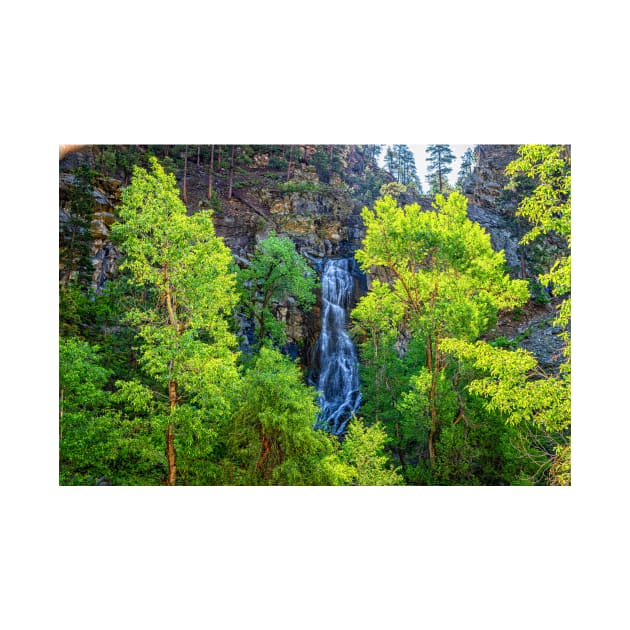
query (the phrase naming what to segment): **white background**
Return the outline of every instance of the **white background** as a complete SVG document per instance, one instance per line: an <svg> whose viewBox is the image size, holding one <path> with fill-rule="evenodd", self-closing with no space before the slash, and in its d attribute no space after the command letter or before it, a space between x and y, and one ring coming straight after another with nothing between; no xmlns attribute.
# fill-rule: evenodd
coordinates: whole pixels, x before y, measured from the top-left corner
<svg viewBox="0 0 630 630"><path fill-rule="evenodd" d="M626 34L618 3L530 2L351 3L239 2L224 3L24 3L7 5L2 25L3 93L2 402L2 625L7 628L122 629L202 628L345 629L361 628L536 629L628 627L627 456L628 433L627 370L627 157ZM574 369L573 486L569 488L60 488L57 484L57 144L74 143L488 143L561 142L573 145L574 197Z"/></svg>

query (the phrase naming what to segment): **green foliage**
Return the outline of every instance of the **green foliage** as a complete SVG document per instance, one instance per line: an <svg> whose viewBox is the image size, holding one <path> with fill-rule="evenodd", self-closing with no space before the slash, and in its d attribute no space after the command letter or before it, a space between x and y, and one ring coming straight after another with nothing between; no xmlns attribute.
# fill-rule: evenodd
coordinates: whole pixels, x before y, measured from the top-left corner
<svg viewBox="0 0 630 630"><path fill-rule="evenodd" d="M461 191L465 182L471 174L472 174L475 162L475 156L472 148L468 148L463 155L456 184L456 188Z"/></svg>
<svg viewBox="0 0 630 630"><path fill-rule="evenodd" d="M448 175L452 170L452 166L450 166L455 159L455 157L449 145L439 144L434 145L428 145L426 149L427 173L427 181L430 187L430 192L433 194L447 192L450 188L448 181Z"/></svg>
<svg viewBox="0 0 630 630"><path fill-rule="evenodd" d="M332 440L327 434L313 429L317 415L316 392L304 384L300 371L292 361L273 349L262 347L244 375L239 403L225 427L225 447L228 454L221 463L225 483L241 485L334 485L349 481L351 471L338 460Z"/></svg>
<svg viewBox="0 0 630 630"><path fill-rule="evenodd" d="M466 199L460 193L452 193L447 200L441 195L436 195L435 212L425 212L416 204L399 207L391 196L376 201L373 211L364 207L362 215L366 228L363 248L357 251L356 258L366 273L373 266L383 267L394 279L386 289L379 285L379 291L383 293L391 292L403 308L413 330L474 339L494 325L498 309L509 309L523 304L528 298L527 283L511 280L505 272L504 252L493 252L489 235L477 224L466 217Z"/></svg>
<svg viewBox="0 0 630 630"><path fill-rule="evenodd" d="M215 215L223 213L223 210L220 198L216 190L217 189L213 189L209 202L209 206L212 211Z"/></svg>
<svg viewBox="0 0 630 630"><path fill-rule="evenodd" d="M359 419L353 418L349 424L343 443L341 451L341 457L352 469L352 484L359 485L379 486L384 485L401 485L404 479L391 467L390 458L383 452L387 437L385 430L378 424L366 428Z"/></svg>
<svg viewBox="0 0 630 630"><path fill-rule="evenodd" d="M405 186L410 185L415 185L419 194L422 192L422 186L417 174L414 154L407 145L392 145L387 147L384 161L386 170L394 177L395 181Z"/></svg>
<svg viewBox="0 0 630 630"><path fill-rule="evenodd" d="M399 197L407 191L407 187L405 185L398 182L389 182L382 185L379 192L381 196L389 196L395 199L399 199Z"/></svg>
<svg viewBox="0 0 630 630"><path fill-rule="evenodd" d="M248 267L239 271L239 282L243 305L248 315L255 321L257 337L261 343L268 339L275 343L283 344L285 340L284 324L274 317L274 302L280 302L290 297L294 299L297 306L308 310L315 301L314 291L317 285L316 275L302 256L297 253L294 243L288 237L278 237L272 232L267 238L258 243Z"/></svg>
<svg viewBox="0 0 630 630"><path fill-rule="evenodd" d="M359 303L352 314L355 323L355 333L367 339L360 348L364 366L362 377L369 376L374 382L364 386L367 410L379 413L388 401L395 411L385 412L391 444L408 478L423 483L433 483L463 475L462 479L479 479L471 468L473 453L449 427L467 414L460 384L456 384L458 376L442 354L442 341L449 336L473 341L495 324L498 310L518 307L528 300L527 283L509 278L505 271L504 254L493 251L488 233L466 217L466 198L454 192L447 199L437 194L433 212L425 212L416 204L401 207L389 195L377 200L373 210L365 208L362 215L367 229L362 249L357 251L356 257L364 271L380 269L379 276L391 279L388 283L375 280L370 291ZM445 452L453 454L456 444L463 468L445 473ZM438 441L443 451L439 458L436 454L435 445ZM429 469L421 461L428 456L432 462Z"/></svg>
<svg viewBox="0 0 630 630"><path fill-rule="evenodd" d="M520 157L507 166L506 173L513 176L519 176L528 178L537 184L533 191L522 200L516 214L525 218L534 226L522 238L522 243L529 243L543 236L553 233L562 239L570 251L571 245L571 186L570 155L568 147L564 145L522 145L518 150ZM558 258L547 273L540 277L541 284L551 286L554 295L564 296L569 294L571 285L571 253ZM567 298L558 314L558 325L567 327L570 317L570 298Z"/></svg>
<svg viewBox="0 0 630 630"><path fill-rule="evenodd" d="M229 250L215 234L209 210L188 216L179 195L174 176L166 173L154 157L150 173L138 167L134 169L132 184L123 191L120 213L121 221L113 227L112 234L124 255L119 268L129 274L129 284L144 296L128 309L126 320L138 330L139 340L139 360L144 372L155 384L156 395L161 396L163 411L153 418L153 429L159 432L172 425L175 430L180 473L186 482L200 482L201 460L210 458L215 424L230 411L238 383L236 340L230 329L229 319L237 302L235 275L230 271L232 260ZM167 394L174 386L177 396L166 409ZM197 472L193 475L192 468L195 463Z"/></svg>
<svg viewBox="0 0 630 630"><path fill-rule="evenodd" d="M346 146L320 147L309 159L323 178L338 172L357 198L375 206L362 212L367 236L357 257L363 269L374 274L370 291L353 310L353 333L361 348L362 420L353 419L343 440L313 429L317 414L316 394L294 363L269 346L284 342L284 325L273 316L277 303L290 300L307 310L315 301L316 276L288 239L273 235L259 243L248 268L236 272L230 252L215 234L210 211L187 216L174 177L150 155L154 153L174 171L182 165L183 145L168 147L104 147L96 153L99 166L116 176L134 174L131 185L123 191L120 219L111 232L123 256L120 276L97 295L90 289L89 230L93 206L94 172L78 169L68 203L70 221L60 226L60 252L72 273L60 276L60 484L164 484L170 471L165 452L166 435L173 427L178 484L325 485L453 484L570 484L570 353L557 375L544 375L530 354L516 348L521 336L484 343L477 340L492 329L499 311L519 307L527 297L527 285L506 276L503 254L492 251L487 233L466 218L466 201L461 195L436 196L433 212L407 202L415 195L402 144L390 148L390 167L397 180L382 190L383 198L374 201L388 177L375 163L379 145ZM570 156L565 148L528 144L509 168L520 194L532 193L519 207L519 218L533 222L522 243L560 239L570 248ZM256 325L261 350L238 362L233 314L238 307L249 313ZM570 256L561 256L539 280L557 295L570 295ZM285 192L322 191L321 184L294 181L280 186ZM247 167L255 149L246 145L237 152L236 162ZM568 326L571 302L562 302L556 323ZM288 165L277 147L266 148L284 174ZM221 204L215 190L209 205L218 213ZM536 282L529 291L549 299ZM394 200L397 186L406 189Z"/></svg>
<svg viewBox="0 0 630 630"><path fill-rule="evenodd" d="M474 367L486 376L473 380L468 386L469 391L488 399L487 407L491 411L501 412L509 423L516 425L522 422L532 422L552 432L561 432L569 428L571 416L570 397L570 382L564 376L541 378L536 378L537 363L532 354L520 348L513 351L493 347L482 341L471 344L461 340L449 339L443 342L442 346L445 351L471 363Z"/></svg>
<svg viewBox="0 0 630 630"><path fill-rule="evenodd" d="M60 485L93 485L98 483L135 485L157 483L164 471L163 456L152 439L147 417L137 417L134 411L143 406L136 402L127 408L124 403L133 397L120 397L105 390L112 371L102 366L97 347L91 345L84 341L69 337L60 340L60 429L59 453Z"/></svg>
<svg viewBox="0 0 630 630"><path fill-rule="evenodd" d="M531 425L540 432L547 443L542 445L543 454L541 466L546 468L553 475L554 466L560 476L555 482L565 484L570 477L566 457L570 455L571 394L570 387L570 375L547 376L539 372L535 358L528 352L522 349L508 350L479 341L473 344L462 340L447 339L442 342L443 351L472 366L477 375L467 385L468 392L481 398L487 411L494 415L498 414L510 425L526 433ZM559 455L556 461L554 455Z"/></svg>
<svg viewBox="0 0 630 630"><path fill-rule="evenodd" d="M288 161L284 157L274 154L269 157L269 168L273 170L279 171L286 172L288 165Z"/></svg>
<svg viewBox="0 0 630 630"><path fill-rule="evenodd" d="M330 160L329 153L322 148L318 148L311 158L311 162L315 167L320 181L328 183L330 179L331 160Z"/></svg>
<svg viewBox="0 0 630 630"><path fill-rule="evenodd" d="M560 375L536 386L531 403L536 406L532 412L532 421L562 434L554 436L553 460L549 472L552 483L570 485L570 399L571 375L571 342L569 328L571 313L571 159L569 146L563 145L524 145L518 148L519 158L507 166L506 173L515 178L526 178L535 184L535 188L521 201L517 214L527 219L534 226L523 236L522 243L530 243L550 235L560 239L565 245L567 253L559 255L548 271L539 277L541 284L550 287L554 295L564 297L558 309L554 323L564 329L562 334L565 342L564 362L560 367Z"/></svg>

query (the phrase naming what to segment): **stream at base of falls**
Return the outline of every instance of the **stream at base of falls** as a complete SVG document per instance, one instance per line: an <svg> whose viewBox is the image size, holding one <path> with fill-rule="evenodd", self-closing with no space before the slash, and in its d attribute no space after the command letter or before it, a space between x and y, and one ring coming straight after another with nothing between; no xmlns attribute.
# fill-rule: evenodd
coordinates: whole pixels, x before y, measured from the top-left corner
<svg viewBox="0 0 630 630"><path fill-rule="evenodd" d="M347 332L349 304L353 293L354 279L351 272L353 259L331 259L326 262L321 278L322 294L322 322L320 335L315 348L316 361L319 366L319 375L316 386L319 393L321 410L315 426L336 435L343 434L362 401L359 387L358 360L355 347Z"/></svg>

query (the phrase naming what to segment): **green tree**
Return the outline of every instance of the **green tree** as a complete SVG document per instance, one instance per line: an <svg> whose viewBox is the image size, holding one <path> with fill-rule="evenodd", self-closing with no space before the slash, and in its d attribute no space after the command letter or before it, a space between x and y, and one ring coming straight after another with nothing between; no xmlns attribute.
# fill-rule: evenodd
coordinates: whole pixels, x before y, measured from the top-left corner
<svg viewBox="0 0 630 630"><path fill-rule="evenodd" d="M321 147L318 148L311 158L311 162L314 166L321 182L328 183L330 180L330 170L331 160L328 152Z"/></svg>
<svg viewBox="0 0 630 630"><path fill-rule="evenodd" d="M472 173L475 162L475 158L474 154L473 149L469 147L463 154L461 163L456 184L456 188L461 191L466 180Z"/></svg>
<svg viewBox="0 0 630 630"><path fill-rule="evenodd" d="M513 423L532 424L549 438L550 446L544 450L542 467L552 483L560 485L570 485L571 373L571 342L569 329L571 312L571 159L570 148L565 145L524 145L518 148L519 158L507 166L506 173L514 178L527 178L536 186L519 204L517 215L526 218L533 226L521 239L522 245L551 236L563 241L567 252L556 259L547 272L540 275L539 279L542 284L550 287L554 295L562 297L554 324L562 328L565 343L564 360L557 375L543 375L532 357L523 358L519 361L516 357L498 349L491 350L480 344L474 348L457 348L457 354L469 356L485 377L470 385L487 399L489 408L500 410ZM492 383L492 358L510 370L508 375L498 383Z"/></svg>
<svg viewBox="0 0 630 630"><path fill-rule="evenodd" d="M407 187L403 184L395 181L386 183L381 186L379 191L381 196L385 196L387 195L394 198L398 200L403 194L407 192Z"/></svg>
<svg viewBox="0 0 630 630"><path fill-rule="evenodd" d="M491 413L500 414L508 424L519 428L522 435L530 437L521 450L537 463L538 469L534 475L535 480L542 478L558 485L570 485L571 374L570 319L570 299L571 237L570 230L571 198L570 151L568 147L559 145L524 145L518 148L519 158L508 165L505 172L513 177L528 178L536 185L520 204L517 213L534 225L522 238L521 243L528 243L553 234L555 239L564 240L568 253L558 257L549 270L538 278L543 284L551 286L555 295L563 297L554 323L564 329L565 348L563 361L557 374L549 375L542 371L531 354L521 349L514 351L493 347L482 341L472 343L462 340L451 339L444 342L443 349L461 362L467 362L477 371L476 376L467 386L468 391L486 401L485 406Z"/></svg>
<svg viewBox="0 0 630 630"><path fill-rule="evenodd" d="M232 260L230 252L221 239L215 236L210 212L204 210L188 217L173 175L167 174L156 159L151 158L151 173L136 166L131 185L123 191L120 212L121 221L113 226L112 235L124 255L120 269L129 273L129 283L143 295L127 313L127 321L138 328L140 365L155 384L155 398L169 401L155 419L155 425L165 436L168 470L167 485L175 485L177 477L176 442L184 455L206 453L214 430L212 422L229 412L232 395L238 382L236 363L236 340L229 327L229 319L237 301L235 277L229 270Z"/></svg>
<svg viewBox="0 0 630 630"><path fill-rule="evenodd" d="M362 215L366 229L363 248L357 251L356 257L365 273L378 267L391 282L385 283L375 280L370 291L360 302L353 315L358 324L367 328L382 317L384 300L390 307L387 313L388 327L421 339L424 345L424 366L417 371L414 384L428 421L428 449L431 465L436 461L435 443L442 423L447 416L455 417L458 412L457 400L446 374L447 362L441 348L442 341L450 336L473 341L495 324L498 311L522 305L529 298L525 282L511 280L505 271L504 253L492 251L489 234L466 217L466 198L458 193L452 193L447 200L441 195L436 196L434 212L425 212L416 204L400 207L390 196L377 200L373 210L364 207Z"/></svg>
<svg viewBox="0 0 630 630"><path fill-rule="evenodd" d="M387 147L385 158L385 169L394 177L395 181L405 186L412 184L418 189L418 192L422 192L422 188L421 183L418 177L414 154L407 145L392 145Z"/></svg>
<svg viewBox="0 0 630 630"><path fill-rule="evenodd" d="M152 484L157 482L163 469L164 458L152 434L150 415L154 410L140 388L112 393L107 386L114 372L103 366L108 357L97 347L75 337L60 339L59 356L59 403L60 411L59 434L59 461L60 485L127 484Z"/></svg>
<svg viewBox="0 0 630 630"><path fill-rule="evenodd" d="M443 144L436 144L434 145L428 145L426 149L427 161L427 181L430 187L430 192L434 194L446 192L448 188L448 181L447 176L452 170L451 164L455 160L455 156L452 151L449 145Z"/></svg>
<svg viewBox="0 0 630 630"><path fill-rule="evenodd" d="M554 295L565 296L558 311L557 325L567 328L570 319L571 259L571 165L570 148L565 145L524 145L517 149L520 157L507 166L506 173L514 177L525 177L537 183L535 189L521 201L516 215L526 218L534 226L520 239L523 245L551 234L562 240L568 253L559 257L553 264L547 273L541 275L539 279L543 285L551 287ZM570 336L566 331L564 337L567 342L567 359L570 359Z"/></svg>
<svg viewBox="0 0 630 630"><path fill-rule="evenodd" d="M294 243L288 237L279 237L272 232L268 237L258 243L248 267L239 271L239 283L242 295L242 303L247 313L254 321L258 339L261 344L267 339L275 343L284 343L285 337L284 324L275 318L273 308L275 302L280 302L290 297L294 299L297 306L304 309L309 309L315 301L314 289L317 285L316 275L302 256L297 253Z"/></svg>
<svg viewBox="0 0 630 630"><path fill-rule="evenodd" d="M234 412L227 420L224 432L226 454L221 463L225 483L241 485L336 485L349 482L354 471L339 460L334 443L335 438L313 428L317 416L316 393L314 389L305 385L300 370L291 360L274 349L262 347L244 375L239 403Z"/></svg>
<svg viewBox="0 0 630 630"><path fill-rule="evenodd" d="M403 480L396 470L391 467L390 459L384 451L384 447L387 440L387 435L384 429L378 424L366 428L359 419L353 418L349 424L341 450L341 459L352 468L352 485L367 485L371 486L388 485L401 485Z"/></svg>
<svg viewBox="0 0 630 630"><path fill-rule="evenodd" d="M555 324L563 329L562 335L565 343L564 361L560 368L560 376L549 380L550 393L556 400L565 401L566 405L560 403L559 416L554 435L554 455L550 467L551 482L561 485L569 485L571 477L570 459L571 455L570 429L571 353L570 319L571 315L571 153L569 145L524 145L518 148L519 158L506 167L506 174L525 177L536 184L535 190L525 197L519 206L517 214L533 224L532 229L524 235L521 242L525 244L552 235L561 240L567 253L559 256L548 271L539 277L541 284L551 287L552 294L563 298L558 308ZM537 423L547 425L547 421Z"/></svg>

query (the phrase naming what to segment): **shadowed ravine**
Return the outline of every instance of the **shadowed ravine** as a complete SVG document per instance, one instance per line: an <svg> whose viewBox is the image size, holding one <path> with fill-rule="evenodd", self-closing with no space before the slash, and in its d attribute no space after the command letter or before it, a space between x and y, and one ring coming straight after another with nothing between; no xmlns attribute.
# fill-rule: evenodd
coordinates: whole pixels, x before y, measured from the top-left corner
<svg viewBox="0 0 630 630"><path fill-rule="evenodd" d="M317 364L321 367L316 389L320 392L321 411L316 426L336 435L341 435L361 403L361 395L359 390L358 361L355 347L347 332L348 308L352 294L354 281L350 272L352 259L327 260L322 276L322 321L321 332L316 347Z"/></svg>

